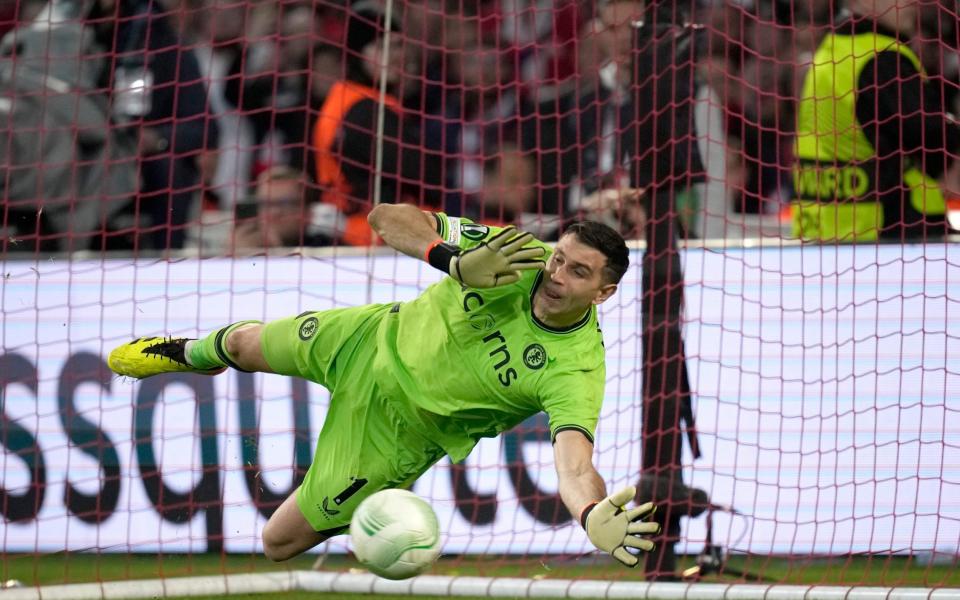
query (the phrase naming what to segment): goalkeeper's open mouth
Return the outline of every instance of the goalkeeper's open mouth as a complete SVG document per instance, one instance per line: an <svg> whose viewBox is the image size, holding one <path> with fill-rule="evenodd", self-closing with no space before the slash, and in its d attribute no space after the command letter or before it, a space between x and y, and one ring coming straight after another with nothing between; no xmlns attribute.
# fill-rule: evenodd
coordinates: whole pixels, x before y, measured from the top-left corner
<svg viewBox="0 0 960 600"><path fill-rule="evenodd" d="M544 285L541 289L543 296L550 300L557 301L562 299L564 297L556 291L551 289L548 285Z"/></svg>

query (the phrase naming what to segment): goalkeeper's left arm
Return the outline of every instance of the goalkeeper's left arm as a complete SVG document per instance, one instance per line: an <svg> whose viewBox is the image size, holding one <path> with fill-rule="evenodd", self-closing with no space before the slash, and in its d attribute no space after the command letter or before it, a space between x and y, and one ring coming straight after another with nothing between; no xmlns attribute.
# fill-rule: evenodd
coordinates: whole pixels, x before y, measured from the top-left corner
<svg viewBox="0 0 960 600"><path fill-rule="evenodd" d="M633 567L639 564L638 555L628 549L651 551L655 545L647 536L659 534L660 529L658 523L643 521L655 513L655 506L649 502L637 507L628 509L624 506L633 499L637 490L631 485L607 496L604 482L592 464L593 445L582 433L572 430L558 432L554 444L556 468L558 473L560 495L571 514L578 517L590 540L599 549L605 551L627 566Z"/></svg>
<svg viewBox="0 0 960 600"><path fill-rule="evenodd" d="M514 282L520 279L520 270L544 268L544 249L540 247L523 247L534 239L531 234L517 232L513 227L508 227L477 247L467 250L445 243L436 231L434 217L410 205L381 204L374 208L368 216L368 221L373 229L393 248L411 257L421 258L466 286L476 288L489 288Z"/></svg>

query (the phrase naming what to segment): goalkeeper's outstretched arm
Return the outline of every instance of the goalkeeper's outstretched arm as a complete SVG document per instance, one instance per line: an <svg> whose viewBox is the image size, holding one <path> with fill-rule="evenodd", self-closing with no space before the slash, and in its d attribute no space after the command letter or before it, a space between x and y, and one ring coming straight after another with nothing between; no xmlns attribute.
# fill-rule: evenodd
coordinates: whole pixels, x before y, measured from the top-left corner
<svg viewBox="0 0 960 600"><path fill-rule="evenodd" d="M518 233L514 227L507 227L477 247L466 250L445 242L436 231L434 217L410 205L398 205L382 204L374 208L368 215L368 223L391 247L411 257L421 258L436 268L446 273L467 287L488 288L515 282L520 280L520 270L544 268L545 250L539 246L523 247L534 239L530 233Z"/></svg>
<svg viewBox="0 0 960 600"><path fill-rule="evenodd" d="M430 244L441 239L437 232L434 217L412 205L404 204L379 204L368 215L368 223L387 244L398 251L414 258L423 258Z"/></svg>
<svg viewBox="0 0 960 600"><path fill-rule="evenodd" d="M658 534L660 529L657 523L643 521L655 513L655 506L650 502L627 510L624 506L634 498L636 491L632 485L608 496L604 482L592 464L593 445L580 431L568 430L557 433L554 446L556 467L558 475L560 496L571 514L578 517L590 540L599 549L605 551L627 566L633 567L640 563L638 556L627 548L645 551L653 550L654 543L646 537Z"/></svg>

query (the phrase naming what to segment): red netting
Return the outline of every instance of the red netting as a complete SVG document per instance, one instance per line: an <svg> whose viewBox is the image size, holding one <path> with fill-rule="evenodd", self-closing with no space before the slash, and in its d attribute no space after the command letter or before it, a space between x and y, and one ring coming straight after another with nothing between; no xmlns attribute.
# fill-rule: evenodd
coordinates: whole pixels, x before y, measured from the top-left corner
<svg viewBox="0 0 960 600"><path fill-rule="evenodd" d="M639 484L639 498L659 501L665 536L646 564L646 577L669 577L699 561L705 572L792 582L955 585L960 517L960 423L957 310L960 255L949 227L960 198L956 122L960 72L957 8L953 1L715 0L645 3L635 0L401 0L392 4L234 0L24 0L0 4L0 164L3 190L0 388L2 577L42 581L46 553L88 550L97 561L123 557L123 569L71 559L101 580L150 571L177 575L162 553L213 552L217 560L196 559L197 571L239 568L232 554L256 555L264 520L301 481L326 409L327 392L311 383L237 373L201 383L189 378L130 384L112 379L103 357L133 335L197 335L223 323L411 297L438 277L419 263L378 251L365 217L375 203L406 202L491 224L515 224L551 242L573 221L587 217L609 223L638 244L619 294L601 308L608 361L607 397L596 440L596 461L609 487ZM483 441L464 464L442 462L414 487L438 510L455 571L553 576L540 563L577 578L635 578L643 574L607 568L558 501L549 436L542 414L501 438ZM828 36L847 36L825 52Z"/></svg>

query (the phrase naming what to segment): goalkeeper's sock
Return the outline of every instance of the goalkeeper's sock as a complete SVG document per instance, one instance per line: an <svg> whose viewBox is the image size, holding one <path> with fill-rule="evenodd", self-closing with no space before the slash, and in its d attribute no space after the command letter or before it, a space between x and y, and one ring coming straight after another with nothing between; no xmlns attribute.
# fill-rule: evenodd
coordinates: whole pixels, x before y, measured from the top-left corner
<svg viewBox="0 0 960 600"><path fill-rule="evenodd" d="M216 330L205 337L187 342L185 348L185 357L188 364L197 369L206 370L222 367L228 367L239 370L243 370L238 367L233 356L226 350L226 338L233 331L247 325L259 324L263 322L251 320L234 323Z"/></svg>

